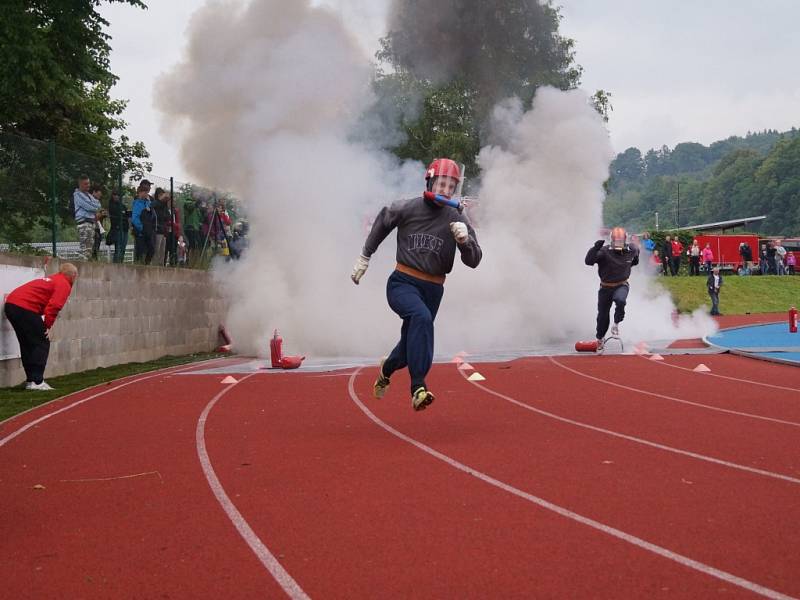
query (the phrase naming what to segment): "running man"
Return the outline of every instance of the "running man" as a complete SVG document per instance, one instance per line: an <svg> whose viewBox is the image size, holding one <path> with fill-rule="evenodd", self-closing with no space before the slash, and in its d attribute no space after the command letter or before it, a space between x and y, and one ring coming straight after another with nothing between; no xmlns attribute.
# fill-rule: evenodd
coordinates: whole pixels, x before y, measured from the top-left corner
<svg viewBox="0 0 800 600"><path fill-rule="evenodd" d="M605 240L597 240L592 248L586 253L585 264L589 266L597 264L600 283L598 294L596 339L598 343L598 351L602 350L605 336L609 328L610 319L609 315L612 303L616 305L614 315L614 323L611 329L611 337L619 337L619 324L624 320L626 302L629 290L628 280L632 267L639 263L639 251L637 247L628 245L626 230L621 227L614 227L611 232L611 240L609 245L605 245Z"/></svg>
<svg viewBox="0 0 800 600"><path fill-rule="evenodd" d="M452 199L462 180L461 168L452 159L438 158L430 164L425 175L427 193L410 200L399 201L383 208L377 216L360 255L353 268L351 279L357 285L368 268L369 259L392 230L397 228L396 268L388 278L386 291L389 306L403 320L400 340L385 360L381 362L373 390L375 398L382 398L390 385L390 378L395 371L408 367L411 379L412 408L417 411L424 409L436 399L426 386L425 378L431 367L434 353L434 322L443 294L445 277L452 269L457 248L464 264L475 269L481 261L482 253L474 230L465 215L452 205L458 203Z"/></svg>

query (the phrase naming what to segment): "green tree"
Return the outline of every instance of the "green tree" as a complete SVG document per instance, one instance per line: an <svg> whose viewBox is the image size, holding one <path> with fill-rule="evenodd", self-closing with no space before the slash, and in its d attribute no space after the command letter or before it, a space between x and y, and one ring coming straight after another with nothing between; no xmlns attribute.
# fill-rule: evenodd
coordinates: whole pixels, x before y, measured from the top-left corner
<svg viewBox="0 0 800 600"><path fill-rule="evenodd" d="M701 194L702 198L701 216L704 221L711 222L741 217L753 216L755 208L755 199L758 195L754 176L757 169L763 160L762 156L754 150L742 148L731 152L722 158L714 168L712 178L705 184Z"/></svg>
<svg viewBox="0 0 800 600"><path fill-rule="evenodd" d="M759 183L763 209L768 215L763 227L769 232L782 235L796 233L799 225L800 199L800 138L784 139L778 142L755 173L755 182Z"/></svg>
<svg viewBox="0 0 800 600"><path fill-rule="evenodd" d="M610 165L611 181L611 188L614 189L624 183L638 183L642 181L645 173L645 164L639 148L631 147L616 156Z"/></svg>
<svg viewBox="0 0 800 600"><path fill-rule="evenodd" d="M405 134L407 140L391 148L401 157L428 161L438 155L454 156L471 167L481 146L481 138L493 107L500 100L513 96L519 97L528 109L538 86L550 85L563 89L572 89L580 82L581 68L574 63L574 41L557 34L561 15L550 1L526 0L499 0L495 2L476 0L406 0L397 3L386 37L381 40L381 50L376 54L379 64L376 76L376 90L385 106L388 93L393 93L398 124ZM610 109L607 92L603 92L603 109Z"/></svg>
<svg viewBox="0 0 800 600"><path fill-rule="evenodd" d="M127 123L120 117L126 105L126 101L110 99L110 90L118 78L109 70L110 36L103 30L108 24L95 9L101 0L5 0L0 25L0 37L4 42L0 47L0 130L39 139L53 140L58 144L110 162L123 161L126 170L142 171L150 168L144 160L149 156L142 142L131 142L124 134L115 141L113 134L124 130ZM108 0L145 8L145 4L139 0Z"/></svg>
<svg viewBox="0 0 800 600"><path fill-rule="evenodd" d="M95 10L102 0L5 0L0 22L0 139L0 207L5 217L0 224L0 239L16 244L31 241L41 232L72 221L67 202L79 174L87 174L96 182L111 187L124 171L136 177L151 168L144 143L132 141L123 133L126 123L121 117L127 102L111 99L110 92L117 78L109 69L110 37L103 29L109 24ZM53 174L58 197L57 224L53 225L50 206ZM55 173L49 147L36 140L49 140L56 144ZM144 8L141 0L109 0Z"/></svg>

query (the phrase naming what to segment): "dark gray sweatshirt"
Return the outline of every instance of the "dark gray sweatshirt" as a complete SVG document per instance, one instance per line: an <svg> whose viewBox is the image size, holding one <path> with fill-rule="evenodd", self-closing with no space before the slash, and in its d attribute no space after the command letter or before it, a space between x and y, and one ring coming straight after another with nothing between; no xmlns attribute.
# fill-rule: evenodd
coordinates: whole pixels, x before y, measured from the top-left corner
<svg viewBox="0 0 800 600"><path fill-rule="evenodd" d="M377 216L361 253L366 257L371 257L381 243L396 226L397 230L397 262L432 275L445 275L452 270L456 248L458 248L463 263L472 268L477 267L482 257L482 252L477 240L475 232L466 216L449 206L440 206L421 197L399 201L382 209ZM463 244L457 244L450 230L450 222L463 222L468 226L469 239Z"/></svg>
<svg viewBox="0 0 800 600"><path fill-rule="evenodd" d="M609 284L622 282L629 278L631 271L631 267L637 265L639 261L639 253L638 248L631 246L627 247L622 251L617 251L613 250L608 246L600 246L594 245L587 253L585 260L585 264L590 266L594 264L598 264L598 272L601 282ZM600 244L599 240L596 244Z"/></svg>

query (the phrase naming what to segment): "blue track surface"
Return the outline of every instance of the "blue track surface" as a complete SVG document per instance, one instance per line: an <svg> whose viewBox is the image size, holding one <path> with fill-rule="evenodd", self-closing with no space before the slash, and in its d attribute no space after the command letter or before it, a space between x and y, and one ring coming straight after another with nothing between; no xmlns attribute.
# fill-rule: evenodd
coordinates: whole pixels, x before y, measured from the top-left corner
<svg viewBox="0 0 800 600"><path fill-rule="evenodd" d="M750 353L760 357L800 364L800 333L789 333L788 323L783 322L773 324L757 325L725 330L707 338L708 343L727 349Z"/></svg>

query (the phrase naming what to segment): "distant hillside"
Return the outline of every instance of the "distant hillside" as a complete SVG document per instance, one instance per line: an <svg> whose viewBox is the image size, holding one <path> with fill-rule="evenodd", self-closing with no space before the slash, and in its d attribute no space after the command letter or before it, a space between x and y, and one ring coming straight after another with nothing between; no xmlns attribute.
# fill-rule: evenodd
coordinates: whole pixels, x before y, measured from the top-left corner
<svg viewBox="0 0 800 600"><path fill-rule="evenodd" d="M644 156L638 148L630 148L619 154L611 164L604 213L607 225L622 224L635 229L654 228L657 211L660 229L765 214L769 216L761 230L767 233L783 235L800 233L800 131L793 128L785 132L767 130L757 133L748 133L745 137L733 136L706 146L691 142L681 143L671 149L664 145L660 150L650 149Z"/></svg>

